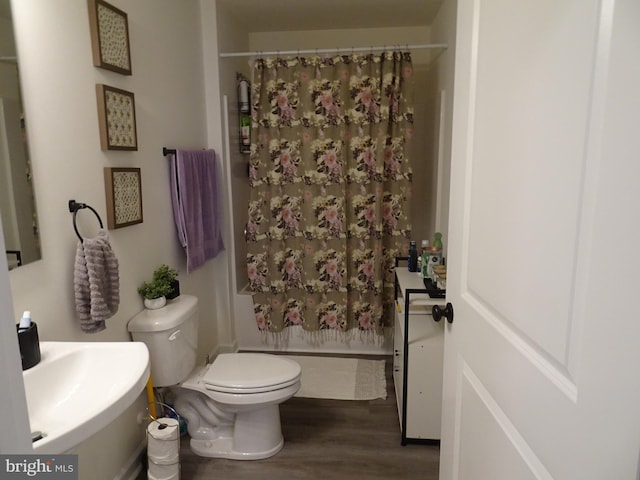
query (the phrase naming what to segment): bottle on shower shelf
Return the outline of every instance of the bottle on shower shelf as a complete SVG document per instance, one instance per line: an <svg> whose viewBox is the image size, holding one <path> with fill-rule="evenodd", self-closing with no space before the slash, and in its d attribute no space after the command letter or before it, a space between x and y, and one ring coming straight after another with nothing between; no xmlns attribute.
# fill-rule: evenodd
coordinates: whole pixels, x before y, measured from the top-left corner
<svg viewBox="0 0 640 480"><path fill-rule="evenodd" d="M250 88L249 83L243 76L239 74L238 97L240 132L240 153L249 153L251 144L250 135L251 126L250 103Z"/></svg>
<svg viewBox="0 0 640 480"><path fill-rule="evenodd" d="M243 152L250 150L251 143L250 139L251 117L247 114L241 114L241 142L242 148L241 146Z"/></svg>

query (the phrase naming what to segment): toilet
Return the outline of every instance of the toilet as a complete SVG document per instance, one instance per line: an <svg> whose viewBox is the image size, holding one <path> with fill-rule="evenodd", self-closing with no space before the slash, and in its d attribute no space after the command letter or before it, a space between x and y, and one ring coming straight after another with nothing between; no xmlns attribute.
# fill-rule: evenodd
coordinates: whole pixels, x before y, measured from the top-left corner
<svg viewBox="0 0 640 480"><path fill-rule="evenodd" d="M157 387L170 387L175 396L174 407L186 421L192 451L200 456L241 460L256 460L270 457L280 451L284 443L281 428L279 404L290 398L299 390L301 383L301 369L298 363L285 357L259 353L231 353L219 354L212 364L196 367L198 301L196 297L182 294L159 310L143 310L129 321L128 328L134 341L144 342L149 349L153 384Z"/></svg>

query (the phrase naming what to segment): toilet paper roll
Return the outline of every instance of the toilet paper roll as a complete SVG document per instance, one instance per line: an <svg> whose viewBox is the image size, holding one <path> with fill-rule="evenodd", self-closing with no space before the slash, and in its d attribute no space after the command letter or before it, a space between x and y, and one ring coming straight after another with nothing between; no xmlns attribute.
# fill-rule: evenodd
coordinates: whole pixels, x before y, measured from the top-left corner
<svg viewBox="0 0 640 480"><path fill-rule="evenodd" d="M148 480L180 480L180 465L177 463L170 465L160 465L150 462L149 461L148 470Z"/></svg>
<svg viewBox="0 0 640 480"><path fill-rule="evenodd" d="M177 419L171 418L163 418L149 424L147 428L147 444L148 458L151 464L164 465L179 464L179 423Z"/></svg>

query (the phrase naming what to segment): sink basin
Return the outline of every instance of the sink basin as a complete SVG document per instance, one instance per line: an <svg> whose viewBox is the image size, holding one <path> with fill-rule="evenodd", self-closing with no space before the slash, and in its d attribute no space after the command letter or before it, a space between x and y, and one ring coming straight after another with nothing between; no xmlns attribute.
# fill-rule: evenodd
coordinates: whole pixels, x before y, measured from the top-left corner
<svg viewBox="0 0 640 480"><path fill-rule="evenodd" d="M144 389L150 373L149 354L146 345L140 342L40 342L41 362L23 373L29 418L35 452L53 454L66 452L99 431L115 419L129 407Z"/></svg>

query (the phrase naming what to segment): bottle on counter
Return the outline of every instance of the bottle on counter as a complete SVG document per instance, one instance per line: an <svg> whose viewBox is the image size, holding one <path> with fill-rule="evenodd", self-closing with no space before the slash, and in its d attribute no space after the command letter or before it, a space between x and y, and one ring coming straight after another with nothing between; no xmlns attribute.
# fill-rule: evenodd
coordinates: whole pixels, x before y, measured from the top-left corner
<svg viewBox="0 0 640 480"><path fill-rule="evenodd" d="M18 332L20 332L28 330L32 323L31 316L31 312L29 311L24 311L19 323L18 330Z"/></svg>
<svg viewBox="0 0 640 480"><path fill-rule="evenodd" d="M411 241L410 243L408 259L408 270L411 272L415 272L419 269L417 268L418 262L418 255L416 243L415 241Z"/></svg>
<svg viewBox="0 0 640 480"><path fill-rule="evenodd" d="M429 251L428 259L426 267L426 277L430 278L435 281L435 277L433 267L440 264L442 260L442 250L443 246L442 241L442 235L439 231L434 234L434 240L432 245Z"/></svg>
<svg viewBox="0 0 640 480"><path fill-rule="evenodd" d="M16 325L18 341L22 364L22 369L26 370L34 366L41 361L37 324L31 320L31 312L27 310L23 314L18 324Z"/></svg>
<svg viewBox="0 0 640 480"><path fill-rule="evenodd" d="M433 246L436 250L442 251L443 246L442 241L442 233L438 232L437 231L434 235L434 239Z"/></svg>
<svg viewBox="0 0 640 480"><path fill-rule="evenodd" d="M423 278L428 277L427 270L428 265L429 261L429 240L422 240L421 249L420 260L420 272Z"/></svg>
<svg viewBox="0 0 640 480"><path fill-rule="evenodd" d="M418 264L417 273L424 277L426 265L426 261L428 260L429 240L422 240L421 244L421 248L418 254Z"/></svg>

